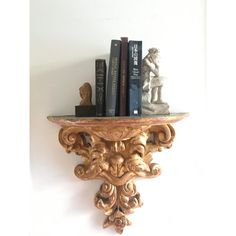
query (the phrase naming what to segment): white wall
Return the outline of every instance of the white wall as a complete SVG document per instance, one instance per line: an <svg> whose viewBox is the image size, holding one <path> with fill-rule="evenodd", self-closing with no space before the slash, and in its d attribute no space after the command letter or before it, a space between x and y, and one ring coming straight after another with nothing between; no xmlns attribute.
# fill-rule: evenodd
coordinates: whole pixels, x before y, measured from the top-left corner
<svg viewBox="0 0 236 236"><path fill-rule="evenodd" d="M174 145L171 149L155 155L156 162L160 163L163 171L161 176L157 179L137 181L137 186L145 205L130 216L133 225L125 229L124 235L132 235L157 234L162 236L169 235L208 235L216 230L215 221L211 221L213 214L209 205L211 195L206 196L205 192L209 189L207 178L209 174L207 167L203 164L202 153L199 146L204 149L204 138L202 134L204 128L202 115L205 111L205 1L201 0L148 0L144 1L132 0L122 0L118 1L104 0L97 1L73 0L69 1L63 0L31 0L31 164L33 187L33 215L31 234L35 236L68 235L72 236L85 235L114 235L113 228L104 230L101 226L105 218L102 212L94 207L93 200L95 194L99 188L100 181L91 181L85 182L78 179L73 175L73 169L81 159L73 154L66 154L58 142L57 138L59 127L47 121L46 117L50 115L73 114L75 105L79 103L78 89L86 80L94 86L94 58L108 57L111 39L117 39L121 36L127 36L131 39L143 40L143 51L145 55L149 47L158 47L161 51L160 73L168 77L163 92L166 100L170 105L172 111L191 111L191 116L187 119L174 125L177 135Z"/></svg>

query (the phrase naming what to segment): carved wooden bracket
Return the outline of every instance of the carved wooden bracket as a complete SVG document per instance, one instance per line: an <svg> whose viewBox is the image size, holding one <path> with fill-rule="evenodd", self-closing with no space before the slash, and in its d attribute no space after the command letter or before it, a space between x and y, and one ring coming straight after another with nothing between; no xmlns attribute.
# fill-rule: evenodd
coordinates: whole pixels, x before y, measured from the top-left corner
<svg viewBox="0 0 236 236"><path fill-rule="evenodd" d="M133 213L134 209L142 206L142 201L134 183L135 177L153 178L159 176L161 172L159 165L152 162L152 152L160 151L164 148L171 148L175 136L175 132L172 126L159 117L150 119L140 118L111 120L107 119L70 119L50 117L48 119L62 125L59 135L59 141L68 153L73 152L79 155L83 158L83 163L76 166L74 172L77 177L84 180L97 179L102 179L104 182L95 196L95 206L104 211L106 218L103 225L104 229L112 224L118 233L122 233L125 226L132 224L126 215ZM185 113L177 116L164 116L164 118L171 118L172 123L173 122L181 119L188 114ZM129 124L125 123L129 119Z"/></svg>

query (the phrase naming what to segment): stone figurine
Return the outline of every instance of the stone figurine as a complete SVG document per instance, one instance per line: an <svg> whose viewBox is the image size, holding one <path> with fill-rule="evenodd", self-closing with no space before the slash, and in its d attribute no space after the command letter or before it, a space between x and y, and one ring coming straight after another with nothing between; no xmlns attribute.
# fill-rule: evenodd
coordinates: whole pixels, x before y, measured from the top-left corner
<svg viewBox="0 0 236 236"><path fill-rule="evenodd" d="M164 77L159 75L159 49L153 48L148 49L148 53L144 58L142 62L142 114L169 114L169 105L166 103L162 101L162 92L163 82L165 79Z"/></svg>

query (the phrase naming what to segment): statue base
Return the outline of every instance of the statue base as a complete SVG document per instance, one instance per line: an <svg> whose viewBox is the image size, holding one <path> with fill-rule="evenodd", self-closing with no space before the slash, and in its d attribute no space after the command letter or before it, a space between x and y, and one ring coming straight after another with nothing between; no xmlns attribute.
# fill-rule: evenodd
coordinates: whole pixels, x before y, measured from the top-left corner
<svg viewBox="0 0 236 236"><path fill-rule="evenodd" d="M95 117L96 115L96 107L95 105L91 105L87 106L77 105L79 106L75 106L75 116L78 117Z"/></svg>
<svg viewBox="0 0 236 236"><path fill-rule="evenodd" d="M142 107L142 114L151 115L158 114L162 115L163 114L170 114L169 109L169 105L166 103L151 103L147 104L143 104Z"/></svg>

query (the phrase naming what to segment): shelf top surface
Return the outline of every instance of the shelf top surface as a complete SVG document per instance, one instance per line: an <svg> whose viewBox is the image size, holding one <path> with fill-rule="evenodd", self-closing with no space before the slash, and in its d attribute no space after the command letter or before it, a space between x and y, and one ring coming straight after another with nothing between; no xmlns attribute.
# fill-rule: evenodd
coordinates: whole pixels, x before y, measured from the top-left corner
<svg viewBox="0 0 236 236"><path fill-rule="evenodd" d="M144 115L135 117L133 116L128 116L118 117L120 116L112 117L76 117L72 115L54 116L48 116L47 119L52 122L64 127L73 126L141 126L156 125L174 123L185 118L185 117L189 116L189 113L171 113L167 115Z"/></svg>

